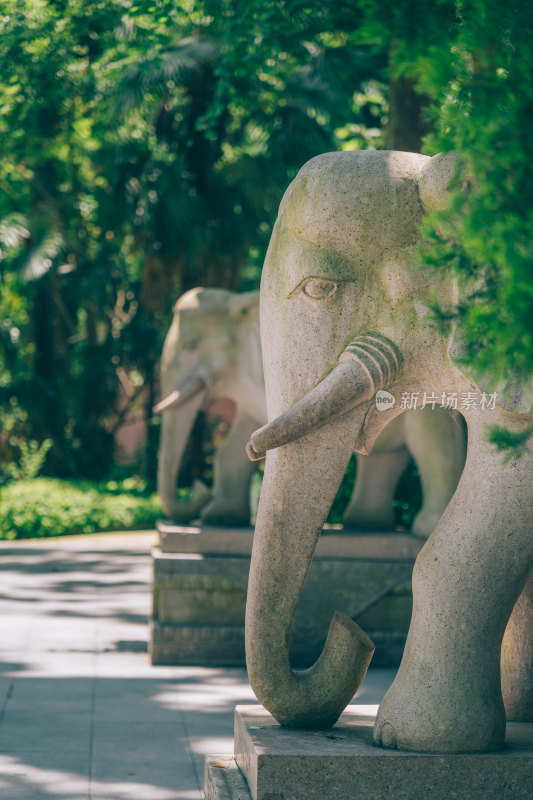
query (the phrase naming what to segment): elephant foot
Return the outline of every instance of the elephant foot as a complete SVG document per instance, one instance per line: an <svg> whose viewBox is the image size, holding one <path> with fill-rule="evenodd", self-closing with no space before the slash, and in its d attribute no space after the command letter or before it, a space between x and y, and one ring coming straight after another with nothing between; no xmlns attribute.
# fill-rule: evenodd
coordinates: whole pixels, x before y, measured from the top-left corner
<svg viewBox="0 0 533 800"><path fill-rule="evenodd" d="M248 527L250 524L250 513L249 509L237 509L219 501L213 500L204 507L201 515L201 519L204 524L220 527Z"/></svg>
<svg viewBox="0 0 533 800"><path fill-rule="evenodd" d="M186 525L193 520L198 518L202 509L211 497L211 491L200 481L195 479L189 500L179 502L176 498L163 504L164 510L170 520L178 525Z"/></svg>
<svg viewBox="0 0 533 800"><path fill-rule="evenodd" d="M401 671L380 705L374 729L374 740L377 745L385 748L433 753L474 753L495 751L503 747L505 735L505 715L502 703L490 702L487 697L488 693L468 680L436 686L426 680L424 685L417 683L409 676L402 677Z"/></svg>

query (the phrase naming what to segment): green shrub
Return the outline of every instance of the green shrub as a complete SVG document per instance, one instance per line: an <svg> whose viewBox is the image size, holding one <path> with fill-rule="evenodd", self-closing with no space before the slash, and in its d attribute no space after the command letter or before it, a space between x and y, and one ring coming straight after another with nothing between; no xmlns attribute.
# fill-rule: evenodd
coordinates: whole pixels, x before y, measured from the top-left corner
<svg viewBox="0 0 533 800"><path fill-rule="evenodd" d="M53 444L52 439L46 439L41 442L34 440L27 440L17 437L10 437L9 444L19 450L19 459L5 462L0 461L0 482L2 483L17 479L30 480L36 478L43 466L46 459L46 454Z"/></svg>
<svg viewBox="0 0 533 800"><path fill-rule="evenodd" d="M151 527L161 512L157 495L144 496L138 492L133 494L134 485L130 483L126 486L114 483L109 487L84 481L66 481L49 478L38 478L31 480L14 481L0 489L0 539L39 538L69 534L86 533L102 530L139 528L143 526Z"/></svg>

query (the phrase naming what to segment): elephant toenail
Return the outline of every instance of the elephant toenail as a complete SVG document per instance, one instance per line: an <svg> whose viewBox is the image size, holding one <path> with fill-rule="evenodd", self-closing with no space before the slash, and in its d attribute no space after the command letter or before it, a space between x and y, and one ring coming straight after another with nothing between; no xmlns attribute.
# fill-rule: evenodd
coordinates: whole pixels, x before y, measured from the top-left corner
<svg viewBox="0 0 533 800"><path fill-rule="evenodd" d="M385 722L382 727L381 732L381 742L382 746L387 748L396 749L397 747L397 740L396 733L394 728L390 722Z"/></svg>

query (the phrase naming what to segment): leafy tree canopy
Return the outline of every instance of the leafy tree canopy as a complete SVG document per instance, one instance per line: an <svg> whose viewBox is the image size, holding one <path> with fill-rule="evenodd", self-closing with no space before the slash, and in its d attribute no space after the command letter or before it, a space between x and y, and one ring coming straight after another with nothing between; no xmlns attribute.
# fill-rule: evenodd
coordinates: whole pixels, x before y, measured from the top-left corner
<svg viewBox="0 0 533 800"><path fill-rule="evenodd" d="M0 129L4 143L0 159L0 303L2 315L0 362L0 406L4 423L0 451L6 461L20 456L20 437L54 441L46 459L49 472L101 477L110 465L114 431L124 416L115 410L121 382L132 403L142 401L148 416L156 389L156 368L172 302L185 290L200 284L247 288L255 287L282 191L304 161L325 150L379 144L384 103L382 64L369 48L358 48L346 28L350 19L347 10L318 11L315 5L267 3L260 12L237 0L195 2L3 0L0 56L5 67L0 80ZM156 430L152 428L150 464L155 464Z"/></svg>
<svg viewBox="0 0 533 800"><path fill-rule="evenodd" d="M21 456L20 439L52 440L46 463L49 473L103 477L112 461L113 434L125 414L116 408L119 389L149 414L156 390L157 362L172 303L182 291L202 283L240 289L257 287L262 260L283 189L309 157L331 149L372 147L457 152L461 167L449 209L427 223L430 246L424 260L457 273L463 301L458 308L439 310L458 321L468 362L481 380L519 382L530 369L533 346L531 256L533 157L529 129L533 106L531 59L533 5L525 0L504 7L492 0L335 0L327 4L311 0L85 0L1 0L0 159L0 458L9 461ZM152 426L147 464L155 465L156 429Z"/></svg>

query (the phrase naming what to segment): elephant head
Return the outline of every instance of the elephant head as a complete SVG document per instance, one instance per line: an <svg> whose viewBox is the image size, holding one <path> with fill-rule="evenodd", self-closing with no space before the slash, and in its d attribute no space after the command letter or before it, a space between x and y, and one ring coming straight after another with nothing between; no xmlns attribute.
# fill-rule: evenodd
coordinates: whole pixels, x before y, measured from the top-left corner
<svg viewBox="0 0 533 800"><path fill-rule="evenodd" d="M258 296L256 292L237 294L224 290L196 288L188 292L179 299L174 308L173 320L164 343L161 364L161 391L163 399L154 409L154 413L162 413L162 421L158 471L158 490L165 515L177 522L187 522L198 515L209 499L210 493L204 485L196 482L189 502L180 502L177 497L176 481L184 450L198 412L208 407L217 397L224 396L234 400L238 406L244 404L252 418L264 420L264 396L260 344L252 329L257 326Z"/></svg>
<svg viewBox="0 0 533 800"><path fill-rule="evenodd" d="M366 151L327 154L308 161L285 193L265 261L261 289L261 325L269 423L252 435L248 448L251 459L268 452L256 528L249 582L246 627L247 662L251 684L258 698L282 724L293 727L322 727L333 724L356 690L371 657L373 645L353 621L340 613L334 617L322 656L308 671L294 672L290 666L287 647L294 611L321 531L352 452L368 454L382 429L403 410L399 401L383 410L375 401L376 392L387 391L399 399L404 392L439 397L444 393L472 392L477 388L450 360L448 339L431 321L429 308L436 301L448 308L455 301L455 288L449 277L412 268L413 250L420 240L419 227L425 211L441 204L453 170L453 157L429 157L409 153ZM482 435L478 419L465 412L474 453ZM514 598L526 576L521 573L513 583Z"/></svg>

